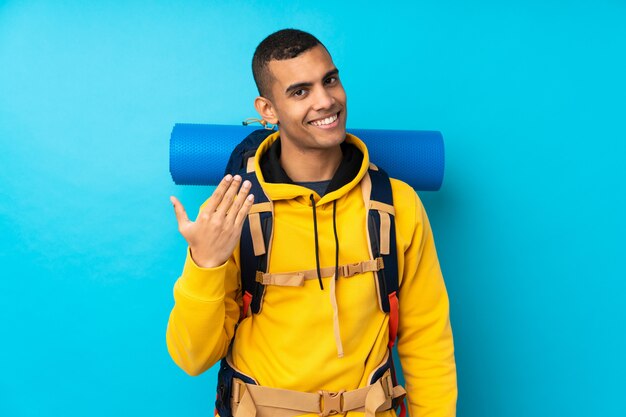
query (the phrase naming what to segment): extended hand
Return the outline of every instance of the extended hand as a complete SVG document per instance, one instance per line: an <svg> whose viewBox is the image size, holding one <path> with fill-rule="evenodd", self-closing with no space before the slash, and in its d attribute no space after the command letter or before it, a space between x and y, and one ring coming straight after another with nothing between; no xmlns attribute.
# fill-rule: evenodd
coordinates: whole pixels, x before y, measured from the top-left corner
<svg viewBox="0 0 626 417"><path fill-rule="evenodd" d="M240 237L244 221L254 201L254 195L248 195L251 186L250 182L245 180L242 186L240 175L233 176L227 175L220 183L198 215L195 221L190 221L182 204L173 196L169 197L173 204L178 224L178 229L189 245L193 260L198 266L207 268L222 265L231 256Z"/></svg>

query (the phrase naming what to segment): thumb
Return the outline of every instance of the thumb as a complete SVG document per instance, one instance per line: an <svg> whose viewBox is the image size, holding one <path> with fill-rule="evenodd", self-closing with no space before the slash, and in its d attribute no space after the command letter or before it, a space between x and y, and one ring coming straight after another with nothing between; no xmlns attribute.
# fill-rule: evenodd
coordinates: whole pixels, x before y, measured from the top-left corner
<svg viewBox="0 0 626 417"><path fill-rule="evenodd" d="M180 227L184 223L189 222L189 219L185 210L182 204L176 197L172 196L170 196L170 200L173 205L177 221Z"/></svg>

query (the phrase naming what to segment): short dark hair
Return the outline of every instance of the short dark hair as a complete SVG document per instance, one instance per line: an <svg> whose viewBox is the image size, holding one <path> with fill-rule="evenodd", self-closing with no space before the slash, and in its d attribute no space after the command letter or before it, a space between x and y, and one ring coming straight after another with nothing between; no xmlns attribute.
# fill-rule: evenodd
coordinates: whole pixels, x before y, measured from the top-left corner
<svg viewBox="0 0 626 417"><path fill-rule="evenodd" d="M271 97L271 74L269 70L268 65L271 60L284 60L294 58L318 45L324 46L317 38L309 33L295 29L282 29L267 36L257 47L253 56L252 63L252 71L255 82L260 95L264 97Z"/></svg>

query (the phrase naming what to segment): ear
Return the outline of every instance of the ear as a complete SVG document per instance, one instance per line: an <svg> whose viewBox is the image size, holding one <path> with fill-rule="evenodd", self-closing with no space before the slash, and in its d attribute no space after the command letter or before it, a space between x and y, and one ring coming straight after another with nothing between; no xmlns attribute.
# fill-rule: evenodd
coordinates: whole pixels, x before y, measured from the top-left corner
<svg viewBox="0 0 626 417"><path fill-rule="evenodd" d="M278 124L278 118L275 111L273 104L270 100L261 96L255 98L254 105L257 111L262 119L272 124Z"/></svg>

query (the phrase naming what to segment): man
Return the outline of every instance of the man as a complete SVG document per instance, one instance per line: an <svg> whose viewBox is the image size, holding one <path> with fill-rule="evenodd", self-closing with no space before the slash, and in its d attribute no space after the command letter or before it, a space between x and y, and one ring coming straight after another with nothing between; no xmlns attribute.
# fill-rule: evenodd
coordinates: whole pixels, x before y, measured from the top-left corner
<svg viewBox="0 0 626 417"><path fill-rule="evenodd" d="M199 375L228 354L228 363L252 380L254 386L242 385L232 401L234 415L327 415L337 412L352 416L366 415L395 416L389 398L400 391L384 388L388 399L374 400L380 381L369 380L387 359L390 316L378 307L377 284L372 271L349 277L335 275L341 266L371 259L363 189L368 188L370 160L365 143L346 133L347 99L336 68L326 48L312 35L289 28L272 34L258 45L253 60L253 72L260 96L255 99L255 108L265 122L279 125L279 131L269 136L260 146L254 158L255 176L272 205L274 222L267 271L278 274L293 271L317 271L313 279L307 279L297 285L266 285L261 312L239 319L242 302L239 240L244 222L256 198L249 194L250 182L227 175L201 209L196 220L190 222L180 201L172 197L180 232L190 245L183 272L174 288L175 303L167 329L168 350L176 363L190 375ZM448 300L427 216L414 190L405 183L392 179L398 258L399 292L398 349L406 384L410 416L455 416L457 388L452 335L449 321ZM281 391L273 390L281 404L261 404L273 387L286 390L297 399L309 398L321 408L315 411L289 406ZM355 390L366 393L359 404L348 404Z"/></svg>

